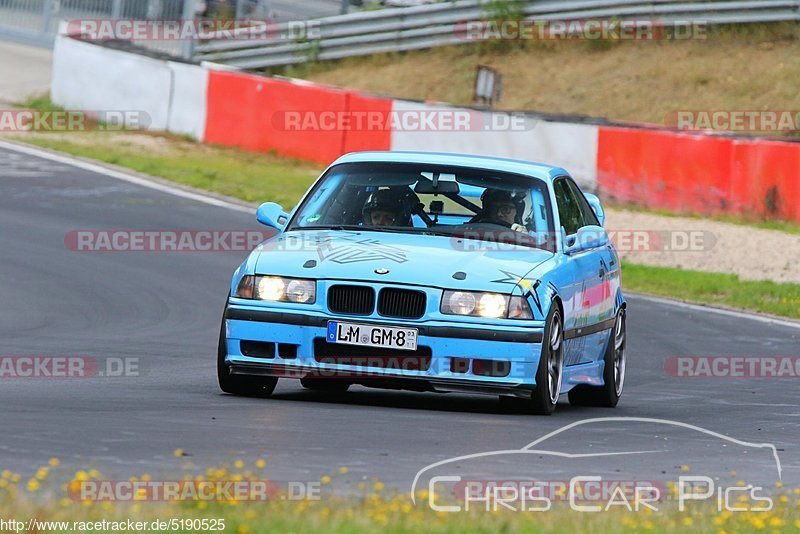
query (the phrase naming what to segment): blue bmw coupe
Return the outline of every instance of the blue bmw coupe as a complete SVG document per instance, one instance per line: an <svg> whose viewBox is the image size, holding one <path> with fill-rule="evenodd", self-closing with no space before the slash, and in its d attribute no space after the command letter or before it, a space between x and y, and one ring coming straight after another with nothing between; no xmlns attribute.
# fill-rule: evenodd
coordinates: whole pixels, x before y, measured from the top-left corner
<svg viewBox="0 0 800 534"><path fill-rule="evenodd" d="M597 196L583 192L565 169L528 162L466 155L390 152L363 152L341 156L317 180L290 214L274 202L261 205L256 218L277 232L259 245L235 271L224 312L218 347L218 380L224 393L269 397L279 378L294 378L310 389L341 393L352 385L437 392L465 391L496 395L511 409L551 415L562 393L573 404L614 407L619 401L625 378L626 304L621 292L619 258L603 227L604 213Z"/></svg>

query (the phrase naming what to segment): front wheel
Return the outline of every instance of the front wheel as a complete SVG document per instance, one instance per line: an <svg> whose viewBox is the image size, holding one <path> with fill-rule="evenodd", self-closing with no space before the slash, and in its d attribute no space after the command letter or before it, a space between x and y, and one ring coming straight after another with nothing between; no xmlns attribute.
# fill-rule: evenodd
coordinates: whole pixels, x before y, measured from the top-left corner
<svg viewBox="0 0 800 534"><path fill-rule="evenodd" d="M502 405L520 409L526 413L541 415L551 415L554 411L560 394L562 382L564 354L564 335L562 314L557 304L553 303L547 319L544 334L541 354L535 377L536 386L528 398L500 397Z"/></svg>
<svg viewBox="0 0 800 534"><path fill-rule="evenodd" d="M624 385L626 369L626 322L625 309L621 308L616 319L614 329L609 338L604 358L603 386L594 386L584 385L578 386L569 392L569 398L570 404L578 406L609 407L614 407L618 404Z"/></svg>
<svg viewBox="0 0 800 534"><path fill-rule="evenodd" d="M227 352L226 347L225 324L225 318L223 314L218 345L217 370L218 383L220 388L223 392L235 395L257 397L269 397L275 389L278 379L275 377L264 377L244 375L234 375L230 373L230 367L225 360Z"/></svg>

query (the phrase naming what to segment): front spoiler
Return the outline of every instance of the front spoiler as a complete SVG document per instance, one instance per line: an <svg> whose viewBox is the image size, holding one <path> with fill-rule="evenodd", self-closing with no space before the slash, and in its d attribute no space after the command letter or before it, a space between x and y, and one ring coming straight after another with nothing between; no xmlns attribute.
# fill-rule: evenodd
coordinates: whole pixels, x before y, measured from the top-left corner
<svg viewBox="0 0 800 534"><path fill-rule="evenodd" d="M377 371L354 371L321 369L315 367L266 363L230 363L229 368L230 374L298 379L324 376L324 379L335 379L370 387L426 392L462 392L523 397L528 397L534 386L530 384L514 383L502 383L472 379L467 379L432 377L404 376L391 375Z"/></svg>

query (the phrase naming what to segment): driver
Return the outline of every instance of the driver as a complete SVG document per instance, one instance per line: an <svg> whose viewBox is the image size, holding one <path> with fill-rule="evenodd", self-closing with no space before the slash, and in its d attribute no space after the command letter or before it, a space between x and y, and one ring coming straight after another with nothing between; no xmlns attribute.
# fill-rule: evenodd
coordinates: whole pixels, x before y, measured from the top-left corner
<svg viewBox="0 0 800 534"><path fill-rule="evenodd" d="M475 223L489 223L498 224L516 230L524 230L523 226L518 224L522 209L523 199L522 195L503 190L495 189L487 189L481 194L482 211L474 217L470 222Z"/></svg>
<svg viewBox="0 0 800 534"><path fill-rule="evenodd" d="M370 194L365 203L362 211L363 217L363 224L366 226L388 226L405 225L405 221L401 220L405 209L404 203L402 195L390 189L381 189Z"/></svg>

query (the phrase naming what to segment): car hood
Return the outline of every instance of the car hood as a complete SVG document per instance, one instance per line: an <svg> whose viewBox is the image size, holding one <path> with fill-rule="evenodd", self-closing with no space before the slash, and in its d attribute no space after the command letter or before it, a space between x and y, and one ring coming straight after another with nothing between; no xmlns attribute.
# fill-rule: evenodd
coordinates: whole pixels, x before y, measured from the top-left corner
<svg viewBox="0 0 800 534"><path fill-rule="evenodd" d="M253 253L257 255L255 266L256 274L277 275L291 277L398 283L504 292L510 292L517 282L535 267L553 256L551 252L533 248L450 237L364 231L318 230L305 230L280 233L259 245ZM466 274L463 280L453 277L458 272Z"/></svg>

